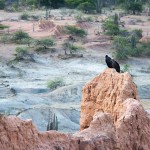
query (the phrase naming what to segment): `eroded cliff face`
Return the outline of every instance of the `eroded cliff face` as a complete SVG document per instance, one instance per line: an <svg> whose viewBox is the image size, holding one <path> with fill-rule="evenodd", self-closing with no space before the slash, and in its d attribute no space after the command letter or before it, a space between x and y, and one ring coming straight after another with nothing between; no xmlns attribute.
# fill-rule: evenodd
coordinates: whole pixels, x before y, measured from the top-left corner
<svg viewBox="0 0 150 150"><path fill-rule="evenodd" d="M132 78L131 77L128 73L124 73L122 74L118 73L113 69L106 69L105 71L96 77L89 83L86 84L83 89L82 94L81 113L80 125L81 129L82 130L88 127L89 127L90 123L92 120L95 113L100 111L109 113L112 115L114 124L115 123L116 125L118 121L118 118L120 118L124 112L123 102L128 98L138 99L137 98L137 92L136 85L132 82Z"/></svg>
<svg viewBox="0 0 150 150"><path fill-rule="evenodd" d="M81 110L80 127L82 131L78 134L84 136L81 134L87 132L91 127L93 120L95 114L96 116L98 112L101 112L112 120L108 123L114 130L107 129L108 125L101 123L97 126L103 127L96 133L104 131L111 133L113 139L114 143L117 143L114 149L116 148L122 150L150 150L150 120L147 114L140 103L139 98L138 100L137 90L136 86L132 80L131 76L127 73L121 73L123 74L118 73L113 69L106 69L105 71L96 77L89 83L86 84L83 89L83 93L81 106Z"/></svg>
<svg viewBox="0 0 150 150"><path fill-rule="evenodd" d="M119 74L113 69L107 69L84 86L81 107L81 117L80 122L81 130L73 135L65 134L60 133L55 131L41 132L37 131L37 130L30 120L28 121L23 121L16 117L0 117L0 150L107 150L150 150L150 120L147 114L140 103L138 99L136 86L133 82L131 76L127 73Z"/></svg>
<svg viewBox="0 0 150 150"><path fill-rule="evenodd" d="M24 121L16 117L2 117L1 115L0 122L0 150L56 150L60 149L71 150L77 150L78 148L78 141L74 139L71 135L63 134L55 131L43 132L38 132L34 125L33 125L31 120L27 121Z"/></svg>

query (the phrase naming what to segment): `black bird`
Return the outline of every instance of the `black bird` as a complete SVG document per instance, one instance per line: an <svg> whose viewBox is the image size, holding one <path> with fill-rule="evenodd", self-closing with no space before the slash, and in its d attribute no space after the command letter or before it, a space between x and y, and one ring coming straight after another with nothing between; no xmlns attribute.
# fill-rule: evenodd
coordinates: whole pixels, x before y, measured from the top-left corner
<svg viewBox="0 0 150 150"><path fill-rule="evenodd" d="M113 68L116 69L117 72L120 72L120 65L113 59L112 59L107 55L106 54L105 59L106 63L109 68Z"/></svg>

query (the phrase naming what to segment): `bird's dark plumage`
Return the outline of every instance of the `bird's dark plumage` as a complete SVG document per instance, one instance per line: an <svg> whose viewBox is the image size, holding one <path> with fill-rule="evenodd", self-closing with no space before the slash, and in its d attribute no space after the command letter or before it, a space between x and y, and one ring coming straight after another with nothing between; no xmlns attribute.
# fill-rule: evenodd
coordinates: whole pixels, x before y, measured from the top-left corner
<svg viewBox="0 0 150 150"><path fill-rule="evenodd" d="M107 55L106 54L105 59L106 63L109 68L113 68L116 69L117 72L120 72L120 65L113 59L112 59Z"/></svg>

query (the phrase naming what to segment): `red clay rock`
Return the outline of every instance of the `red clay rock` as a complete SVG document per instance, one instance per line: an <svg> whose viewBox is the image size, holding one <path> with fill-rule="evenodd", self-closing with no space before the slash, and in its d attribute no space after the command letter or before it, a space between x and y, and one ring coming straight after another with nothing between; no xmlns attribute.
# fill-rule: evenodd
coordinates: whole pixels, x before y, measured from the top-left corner
<svg viewBox="0 0 150 150"><path fill-rule="evenodd" d="M113 120L115 124L124 111L123 108L123 102L128 98L133 98L137 99L137 91L136 86L132 81L132 80L131 76L127 73L121 73L123 74L118 73L113 69L106 69L105 71L96 77L89 83L86 84L83 89L82 94L81 113L80 124L81 130L82 130L89 127L90 123L92 120L95 113L100 111L109 113L113 116Z"/></svg>
<svg viewBox="0 0 150 150"><path fill-rule="evenodd" d="M150 120L147 114L140 103L138 99L136 86L133 82L131 76L127 73L118 73L113 69L107 69L95 78L89 83L87 83L83 89L83 93L81 109L81 130L73 135L65 134L54 131L40 132L34 126L31 121L24 121L16 117L0 117L0 150L150 150Z"/></svg>
<svg viewBox="0 0 150 150"><path fill-rule="evenodd" d="M110 121L109 125L115 128L115 134L107 125L100 123L101 130L99 126L99 131L97 131L97 134L103 132L105 127L105 133L110 131L112 135L113 133L112 141L115 141L114 144L117 143L117 146L114 146L113 150L115 149L124 150L150 150L150 120L147 114L140 103L139 99L138 99L136 86L133 82L131 76L127 73L121 73L123 74L118 73L113 69L106 69L105 71L96 77L89 83L87 83L83 89L83 94L82 99L81 110L80 127L82 131L78 135L78 137L84 137L82 133L89 130L93 133L95 127L91 127L92 122L94 115L98 112L103 112L104 114L108 114L112 117L113 123ZM108 147L106 145L104 149Z"/></svg>
<svg viewBox="0 0 150 150"><path fill-rule="evenodd" d="M76 150L78 149L78 145L77 140L75 140L69 135L60 133L55 131L39 132L37 130L33 124L32 125L32 121L24 121L16 117L1 117L0 120L0 150Z"/></svg>
<svg viewBox="0 0 150 150"><path fill-rule="evenodd" d="M115 127L113 123L112 116L109 114L108 114L101 112L97 112L94 116L92 121L89 127L89 128L86 129L74 134L74 136L79 138L80 140L80 144L79 146L80 150L106 150L104 149L110 150L114 150L118 147L117 146L115 131Z"/></svg>

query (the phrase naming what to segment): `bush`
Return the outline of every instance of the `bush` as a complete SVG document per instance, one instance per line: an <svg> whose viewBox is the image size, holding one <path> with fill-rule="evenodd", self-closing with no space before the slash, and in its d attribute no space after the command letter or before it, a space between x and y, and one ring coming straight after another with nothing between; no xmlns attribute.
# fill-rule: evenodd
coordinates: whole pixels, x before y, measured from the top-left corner
<svg viewBox="0 0 150 150"><path fill-rule="evenodd" d="M41 52L45 52L47 48L48 50L51 46L55 45L54 40L50 38L43 38L45 39L36 40L35 39L34 44L37 48L36 47L36 51Z"/></svg>
<svg viewBox="0 0 150 150"><path fill-rule="evenodd" d="M136 57L141 55L141 50L138 48L129 48L128 51L128 55L131 56Z"/></svg>
<svg viewBox="0 0 150 150"><path fill-rule="evenodd" d="M37 15L31 15L31 18L36 21L40 20L39 19L39 16Z"/></svg>
<svg viewBox="0 0 150 150"><path fill-rule="evenodd" d="M125 37L126 37L130 36L130 32L124 29L120 29L119 35Z"/></svg>
<svg viewBox="0 0 150 150"><path fill-rule="evenodd" d="M84 12L85 13L93 13L95 9L95 7L92 3L88 2L84 2L84 3L79 4L78 9Z"/></svg>
<svg viewBox="0 0 150 150"><path fill-rule="evenodd" d="M0 0L0 9L4 9L5 7L5 0Z"/></svg>
<svg viewBox="0 0 150 150"><path fill-rule="evenodd" d="M63 48L65 52L66 55L68 50L69 51L71 55L72 54L73 54L80 51L84 49L84 48L74 44L68 42L64 42L66 43L63 43Z"/></svg>
<svg viewBox="0 0 150 150"><path fill-rule="evenodd" d="M81 4L82 0L65 0L66 4L71 8L75 8L76 7L80 4Z"/></svg>
<svg viewBox="0 0 150 150"><path fill-rule="evenodd" d="M66 33L71 35L74 36L83 38L84 37L87 35L87 32L83 29L73 26L67 26L66 25L65 30Z"/></svg>
<svg viewBox="0 0 150 150"><path fill-rule="evenodd" d="M74 46L73 44L69 46L70 53L72 54L77 52L83 50L83 48L79 46L75 45Z"/></svg>
<svg viewBox="0 0 150 150"><path fill-rule="evenodd" d="M16 11L14 7L12 6L7 6L6 8L5 6L5 11L10 12L15 12Z"/></svg>
<svg viewBox="0 0 150 150"><path fill-rule="evenodd" d="M21 60L25 60L35 62L35 61L31 54L29 54L29 52L28 47L16 47L15 51L16 49L16 53L15 56L16 56L14 60L11 62L16 62L17 60L17 62Z"/></svg>
<svg viewBox="0 0 150 150"><path fill-rule="evenodd" d="M64 82L63 79L59 78L56 78L56 79L48 81L47 86L49 88L53 90L59 87L64 86Z"/></svg>
<svg viewBox="0 0 150 150"><path fill-rule="evenodd" d="M27 33L22 30L19 30L17 31L13 34L12 40L13 38L14 42L20 43L21 45L22 40L25 39L27 39L31 37L27 34L29 33Z"/></svg>
<svg viewBox="0 0 150 150"><path fill-rule="evenodd" d="M102 25L102 27L105 33L109 35L118 35L120 32L119 26L116 20L116 19L115 15L113 18L108 18Z"/></svg>
<svg viewBox="0 0 150 150"><path fill-rule="evenodd" d="M126 6L127 11L131 11L133 13L131 14L136 14L137 11L137 13L142 12L142 3L138 2L132 2Z"/></svg>
<svg viewBox="0 0 150 150"><path fill-rule="evenodd" d="M93 21L93 18L90 16L87 17L86 18L85 16L84 21L91 22Z"/></svg>
<svg viewBox="0 0 150 150"><path fill-rule="evenodd" d="M139 44L138 48L137 48L140 53L140 55L145 56L150 56L150 42L146 43L143 43Z"/></svg>
<svg viewBox="0 0 150 150"><path fill-rule="evenodd" d="M9 28L9 26L4 25L0 24L0 30L4 30L5 28Z"/></svg>
<svg viewBox="0 0 150 150"><path fill-rule="evenodd" d="M29 16L25 11L20 17L21 20L28 20Z"/></svg>
<svg viewBox="0 0 150 150"><path fill-rule="evenodd" d="M130 72L130 66L127 64L125 64L121 70L121 73L128 72Z"/></svg>
<svg viewBox="0 0 150 150"><path fill-rule="evenodd" d="M82 13L78 13L75 17L76 21L78 22L82 22L83 20L83 14Z"/></svg>
<svg viewBox="0 0 150 150"><path fill-rule="evenodd" d="M114 42L113 43L114 47L116 50L115 54L114 52L116 58L120 60L126 59L129 56L135 56L133 57L142 56L150 56L150 42L148 43L137 43L136 46L133 46L134 43L132 43L132 36L130 37L124 37L118 36L114 38Z"/></svg>
<svg viewBox="0 0 150 150"><path fill-rule="evenodd" d="M28 48L26 47L16 47L15 51L16 51L17 54L25 55L28 54Z"/></svg>
<svg viewBox="0 0 150 150"><path fill-rule="evenodd" d="M114 38L113 45L116 50L116 52L114 54L116 59L121 60L123 60L127 58L128 54L128 50L130 46L130 45L129 41L127 37L117 36Z"/></svg>
<svg viewBox="0 0 150 150"><path fill-rule="evenodd" d="M132 31L132 35L133 34L136 36L137 40L141 39L142 37L142 32L144 32L140 29L136 29Z"/></svg>
<svg viewBox="0 0 150 150"><path fill-rule="evenodd" d="M26 0L26 4L30 6L35 6L37 3L37 1L35 0Z"/></svg>
<svg viewBox="0 0 150 150"><path fill-rule="evenodd" d="M1 36L0 38L0 42L5 43L3 44L11 42L11 37L10 36L6 34L6 35Z"/></svg>
<svg viewBox="0 0 150 150"><path fill-rule="evenodd" d="M75 17L76 21L79 22L92 22L93 20L92 16L89 16L85 17L84 14L80 13L78 13Z"/></svg>

